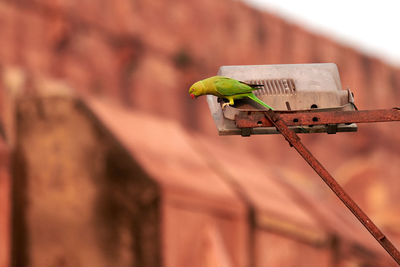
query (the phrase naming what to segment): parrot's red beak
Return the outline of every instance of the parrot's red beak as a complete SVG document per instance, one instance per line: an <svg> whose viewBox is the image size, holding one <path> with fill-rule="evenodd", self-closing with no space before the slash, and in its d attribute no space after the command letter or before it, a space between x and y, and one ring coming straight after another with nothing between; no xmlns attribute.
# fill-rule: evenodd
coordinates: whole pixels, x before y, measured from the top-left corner
<svg viewBox="0 0 400 267"><path fill-rule="evenodd" d="M189 95L192 97L190 98L195 99L195 95L193 93Z"/></svg>

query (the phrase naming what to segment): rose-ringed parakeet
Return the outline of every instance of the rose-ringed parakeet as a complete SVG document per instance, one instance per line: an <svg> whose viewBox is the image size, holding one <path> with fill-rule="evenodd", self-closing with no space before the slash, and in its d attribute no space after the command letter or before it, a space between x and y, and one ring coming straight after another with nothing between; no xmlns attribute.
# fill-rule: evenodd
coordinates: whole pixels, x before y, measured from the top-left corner
<svg viewBox="0 0 400 267"><path fill-rule="evenodd" d="M262 101L254 95L253 91L259 89L260 85L254 85L239 81L234 79L221 76L214 76L197 82L192 85L189 90L189 94L193 99L199 96L209 94L214 95L218 97L227 99L229 102L222 105L223 109L227 105L234 105L234 100L248 97L259 104L269 109L273 110L274 109Z"/></svg>

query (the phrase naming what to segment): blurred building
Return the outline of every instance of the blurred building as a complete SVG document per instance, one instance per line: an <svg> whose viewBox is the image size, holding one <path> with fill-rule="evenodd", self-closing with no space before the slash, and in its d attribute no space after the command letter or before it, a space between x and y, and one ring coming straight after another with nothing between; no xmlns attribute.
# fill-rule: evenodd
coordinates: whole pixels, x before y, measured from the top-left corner
<svg viewBox="0 0 400 267"><path fill-rule="evenodd" d="M194 81L215 74L220 65L334 62L338 65L344 89L349 87L355 94L356 103L360 109L389 108L400 104L400 69L323 36L311 33L274 15L253 9L238 1L94 1L0 0L0 97L1 131L0 156L0 266L23 266L389 266L394 263L302 160L289 148L282 136L218 137L204 98L194 102L187 95L188 86ZM304 142L355 200L395 243L400 246L399 172L399 125L394 124L362 125L357 133L342 133L335 135L308 135L303 137Z"/></svg>

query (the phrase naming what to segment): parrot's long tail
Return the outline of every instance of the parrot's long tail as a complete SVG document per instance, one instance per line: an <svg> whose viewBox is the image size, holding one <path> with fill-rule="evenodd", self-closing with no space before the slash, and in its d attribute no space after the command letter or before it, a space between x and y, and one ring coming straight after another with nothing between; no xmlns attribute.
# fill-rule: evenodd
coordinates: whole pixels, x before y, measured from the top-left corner
<svg viewBox="0 0 400 267"><path fill-rule="evenodd" d="M249 98L261 105L267 108L267 109L274 110L274 109L262 101L258 98L252 93L253 94L248 95Z"/></svg>

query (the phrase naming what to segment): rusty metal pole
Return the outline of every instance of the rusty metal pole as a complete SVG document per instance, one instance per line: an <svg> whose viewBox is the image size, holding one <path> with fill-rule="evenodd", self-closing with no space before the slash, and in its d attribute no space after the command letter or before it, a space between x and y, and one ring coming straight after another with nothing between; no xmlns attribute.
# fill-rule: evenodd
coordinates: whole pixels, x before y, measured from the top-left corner
<svg viewBox="0 0 400 267"><path fill-rule="evenodd" d="M389 240L371 220L351 198L322 165L302 143L296 133L292 130L288 128L284 121L280 119L279 115L270 110L264 113L265 115L287 140L307 162L318 174L331 189L372 235L400 266L400 253L394 245Z"/></svg>
<svg viewBox="0 0 400 267"><path fill-rule="evenodd" d="M275 114L279 114L280 119L288 126L323 125L335 124L354 123L390 122L396 121L400 121L400 108L391 108L393 109L369 110L345 111L326 111L314 112L306 111L284 112L275 111ZM235 122L238 128L269 127L274 125L264 115L264 111L250 111L248 112L240 112L235 118Z"/></svg>

